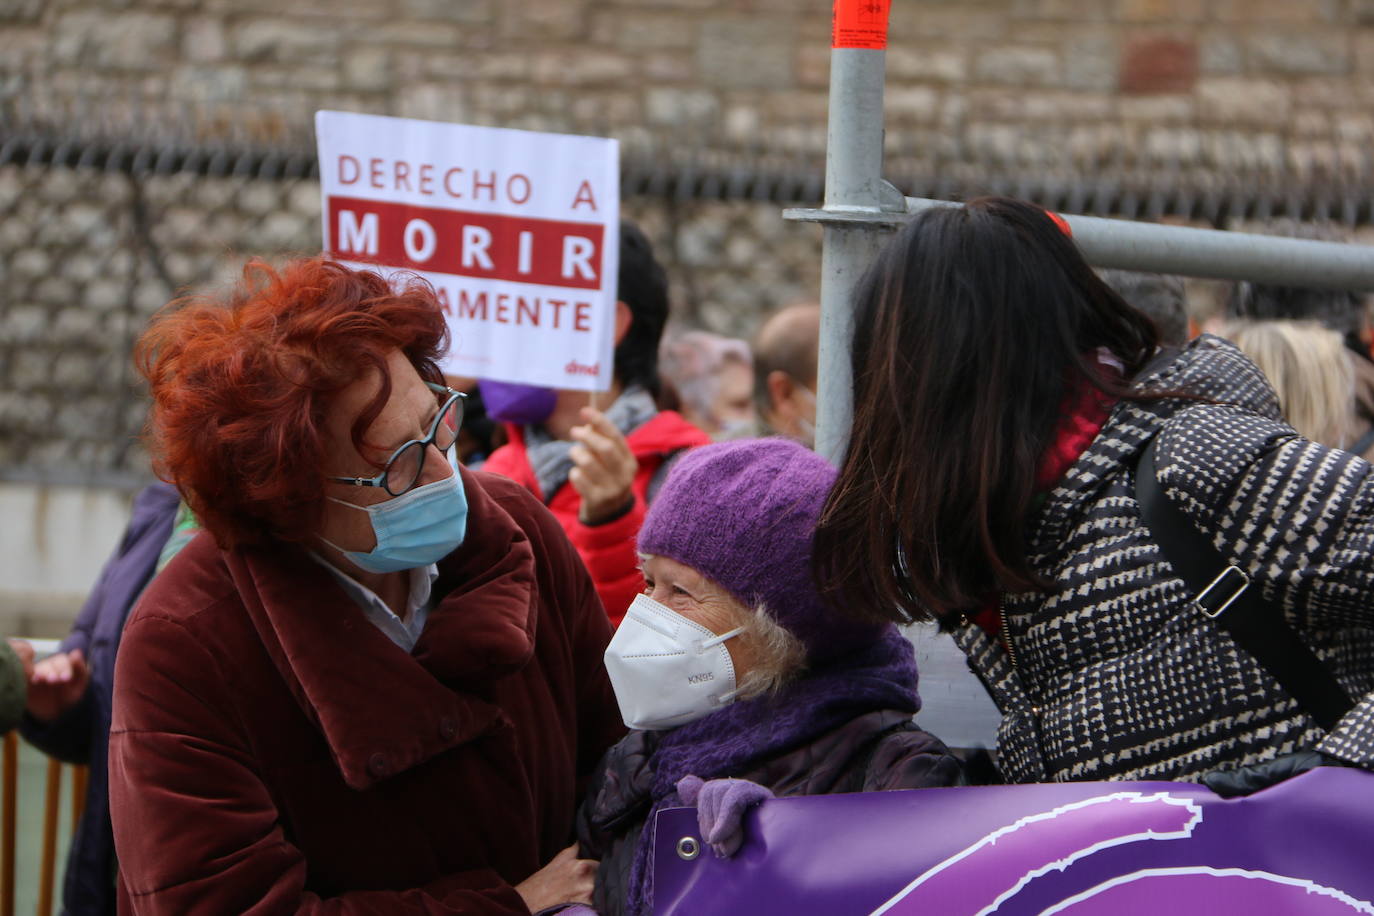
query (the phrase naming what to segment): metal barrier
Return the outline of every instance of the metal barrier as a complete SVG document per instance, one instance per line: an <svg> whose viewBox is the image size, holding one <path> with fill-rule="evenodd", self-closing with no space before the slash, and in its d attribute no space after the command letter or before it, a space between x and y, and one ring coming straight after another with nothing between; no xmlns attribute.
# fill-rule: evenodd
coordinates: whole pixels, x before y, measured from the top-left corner
<svg viewBox="0 0 1374 916"><path fill-rule="evenodd" d="M843 459L852 417L852 382L849 352L852 329L851 301L856 284L887 233L914 214L930 207L958 205L948 201L908 198L883 179L883 95L885 50L836 46L832 48L824 206L820 209L790 209L783 213L787 219L820 223L824 227L821 294L822 309L818 391L817 450L837 465ZM1304 287L1374 290L1374 248L1063 214L1086 261L1097 266ZM886 3L864 8L885 11ZM836 0L837 13L847 0Z"/></svg>
<svg viewBox="0 0 1374 916"><path fill-rule="evenodd" d="M18 829L19 739L16 732L12 731L4 735L0 758L0 916L15 916L16 906ZM51 916L56 902L58 834L63 763L53 758L47 758L43 818L40 851L36 916ZM70 783L71 799L71 832L73 836L84 811L89 772L86 766L72 766Z"/></svg>
<svg viewBox="0 0 1374 916"><path fill-rule="evenodd" d="M14 916L15 904L17 831L18 737L13 731L5 735L3 741L3 760L0 766L0 845L0 888L4 891L0 897L0 916Z"/></svg>

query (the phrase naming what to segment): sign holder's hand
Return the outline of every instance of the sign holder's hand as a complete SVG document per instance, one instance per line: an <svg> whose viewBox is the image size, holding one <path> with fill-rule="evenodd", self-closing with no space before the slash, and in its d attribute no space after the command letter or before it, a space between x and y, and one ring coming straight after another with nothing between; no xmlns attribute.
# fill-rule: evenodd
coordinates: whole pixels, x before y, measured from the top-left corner
<svg viewBox="0 0 1374 916"><path fill-rule="evenodd" d="M579 520L585 525L592 526L611 521L623 514L634 499L633 485L638 469L638 463L622 433L602 412L586 406L580 413L586 423L572 428L569 434L575 443L569 454L574 465L569 475L569 481L581 497Z"/></svg>
<svg viewBox="0 0 1374 916"><path fill-rule="evenodd" d="M705 781L695 775L688 775L679 780L676 786L679 795L686 804L696 806L698 810L698 824L702 838L719 858L729 858L738 850L744 839L742 821L749 809L775 796L767 787L742 779L724 778Z"/></svg>

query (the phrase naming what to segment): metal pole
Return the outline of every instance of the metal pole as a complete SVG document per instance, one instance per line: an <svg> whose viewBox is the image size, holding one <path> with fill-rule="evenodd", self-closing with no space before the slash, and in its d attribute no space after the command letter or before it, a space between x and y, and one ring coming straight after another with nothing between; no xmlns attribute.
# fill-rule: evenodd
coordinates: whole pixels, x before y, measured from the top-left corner
<svg viewBox="0 0 1374 916"><path fill-rule="evenodd" d="M881 212L883 195L882 160L885 50L837 48L832 50L829 99L825 203L826 213L875 214ZM852 295L856 283L878 248L882 234L870 225L826 224L824 228L821 289L821 322L818 367L817 451L838 466L847 445L852 414L852 378L848 355L852 334Z"/></svg>
<svg viewBox="0 0 1374 916"><path fill-rule="evenodd" d="M885 69L885 50L837 48L832 50L829 95L825 200L825 210L833 211L877 212L881 211L884 73Z"/></svg>
<svg viewBox="0 0 1374 916"><path fill-rule="evenodd" d="M1374 247L1185 227L1063 214L1078 247L1089 264L1100 267L1218 279L1233 279L1280 286L1352 290L1374 290ZM951 202L907 197L906 212L914 213L935 207L960 206Z"/></svg>
<svg viewBox="0 0 1374 916"><path fill-rule="evenodd" d="M1084 259L1094 266L1226 280L1241 280L1279 286L1360 291L1374 291L1374 246L1320 241L1145 223L1127 220L1060 214L1070 227ZM872 232L895 229L916 213L935 207L963 206L957 202L906 197L906 212L838 212L827 209L790 209L783 212L786 219L821 223L828 230L832 227L866 228Z"/></svg>

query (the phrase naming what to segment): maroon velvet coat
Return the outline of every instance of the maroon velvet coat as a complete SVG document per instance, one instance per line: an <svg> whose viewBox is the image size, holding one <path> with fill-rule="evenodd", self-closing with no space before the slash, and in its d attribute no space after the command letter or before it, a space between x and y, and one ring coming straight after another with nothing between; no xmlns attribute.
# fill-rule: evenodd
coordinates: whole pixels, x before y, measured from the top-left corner
<svg viewBox="0 0 1374 916"><path fill-rule="evenodd" d="M120 910L139 913L526 913L514 886L571 843L574 812L588 772L623 730L601 657L612 632L587 573L555 519L524 488L496 476L463 472L470 506L466 544L439 563L436 604L412 657L370 624L324 569L295 546L223 553L202 533L155 580L129 621L117 661L110 751L111 809L121 873Z"/></svg>

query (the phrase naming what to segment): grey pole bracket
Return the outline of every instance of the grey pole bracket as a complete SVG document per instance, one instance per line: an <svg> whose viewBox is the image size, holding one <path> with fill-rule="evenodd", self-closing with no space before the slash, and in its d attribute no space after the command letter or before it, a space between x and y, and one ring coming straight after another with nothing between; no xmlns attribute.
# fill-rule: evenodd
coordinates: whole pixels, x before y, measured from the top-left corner
<svg viewBox="0 0 1374 916"><path fill-rule="evenodd" d="M1374 246L1290 238L1068 214L1063 215L1084 258L1093 266L1217 279L1243 280L1280 286L1374 291ZM935 207L960 206L957 202L904 197L904 212L792 208L784 211L784 219L841 226L882 228L899 226L916 213Z"/></svg>

